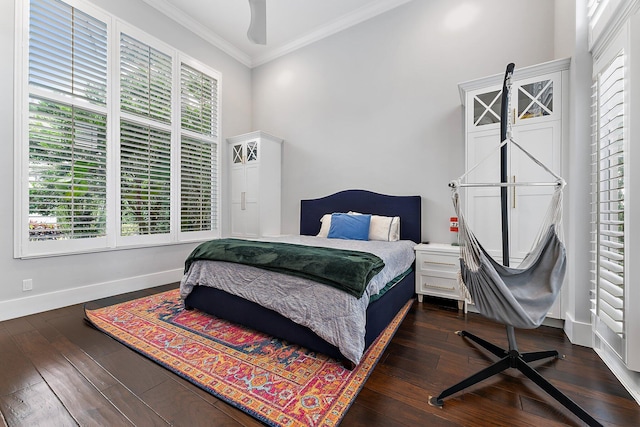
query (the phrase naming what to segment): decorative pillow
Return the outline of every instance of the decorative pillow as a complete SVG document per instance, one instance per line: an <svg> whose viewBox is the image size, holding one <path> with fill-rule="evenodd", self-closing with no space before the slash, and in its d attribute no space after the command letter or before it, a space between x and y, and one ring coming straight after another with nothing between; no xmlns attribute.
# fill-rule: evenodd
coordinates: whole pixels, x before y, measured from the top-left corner
<svg viewBox="0 0 640 427"><path fill-rule="evenodd" d="M331 217L331 223L327 238L334 238L354 240L368 240L371 219L371 215L353 215L341 213L334 213Z"/></svg>
<svg viewBox="0 0 640 427"><path fill-rule="evenodd" d="M392 241L398 241L400 238L400 220L399 216L391 217L375 215L371 215L371 219L369 233L369 240ZM364 215L360 213L351 211L349 214L358 215Z"/></svg>
<svg viewBox="0 0 640 427"><path fill-rule="evenodd" d="M317 233L317 237L327 237L331 224L331 218L332 214L325 214L321 219L321 228L318 234Z"/></svg>

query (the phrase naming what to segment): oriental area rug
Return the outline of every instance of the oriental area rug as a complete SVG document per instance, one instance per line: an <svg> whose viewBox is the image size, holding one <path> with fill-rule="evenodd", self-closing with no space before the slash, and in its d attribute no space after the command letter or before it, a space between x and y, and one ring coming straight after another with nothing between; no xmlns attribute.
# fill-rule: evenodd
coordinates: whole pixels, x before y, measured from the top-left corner
<svg viewBox="0 0 640 427"><path fill-rule="evenodd" d="M369 348L358 365L350 372L340 362L323 355L195 310L185 311L177 289L93 310L85 309L85 315L91 324L124 344L224 401L268 425L277 426L334 426L339 424L370 374L410 307L409 301Z"/></svg>

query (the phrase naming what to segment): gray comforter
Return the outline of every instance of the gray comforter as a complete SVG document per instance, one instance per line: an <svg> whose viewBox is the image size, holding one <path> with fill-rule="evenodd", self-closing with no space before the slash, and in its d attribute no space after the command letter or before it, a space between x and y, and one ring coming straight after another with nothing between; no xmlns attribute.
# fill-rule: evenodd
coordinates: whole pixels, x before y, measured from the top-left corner
<svg viewBox="0 0 640 427"><path fill-rule="evenodd" d="M234 263L203 261L195 261L183 277L180 290L182 298L186 298L195 285L210 286L262 305L279 313L293 321L309 328L322 338L337 347L346 358L357 365L364 352L366 310L370 297L378 293L388 282L408 269L414 261L414 242L408 241L389 242L331 239L309 236L286 236L268 239L272 241L356 250L371 253L381 258L385 263L385 267L370 281L364 294L360 299L337 289L310 280Z"/></svg>

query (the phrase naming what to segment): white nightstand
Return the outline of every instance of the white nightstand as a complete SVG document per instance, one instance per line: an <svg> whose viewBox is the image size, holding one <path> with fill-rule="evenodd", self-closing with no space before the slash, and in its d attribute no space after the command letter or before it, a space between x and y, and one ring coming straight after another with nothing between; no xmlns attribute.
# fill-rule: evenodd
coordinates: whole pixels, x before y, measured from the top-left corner
<svg viewBox="0 0 640 427"><path fill-rule="evenodd" d="M428 295L457 300L459 309L466 309L466 303L463 289L458 279L459 267L459 247L448 244L431 243L427 244L420 243L414 247L416 254L416 264L415 287L419 302L423 302L423 295Z"/></svg>

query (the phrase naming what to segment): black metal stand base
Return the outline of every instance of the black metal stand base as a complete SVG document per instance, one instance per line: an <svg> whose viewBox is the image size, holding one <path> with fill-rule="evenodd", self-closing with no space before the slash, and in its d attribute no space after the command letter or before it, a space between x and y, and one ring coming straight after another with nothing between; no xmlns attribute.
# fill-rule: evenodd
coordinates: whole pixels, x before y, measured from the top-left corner
<svg viewBox="0 0 640 427"><path fill-rule="evenodd" d="M579 418L590 426L602 426L598 422L578 405L544 378L527 363L551 357L560 357L556 350L525 353L519 353L515 344L515 336L512 327L507 326L510 349L506 350L484 340L466 331L458 331L457 334L470 339L500 359L491 365L445 390L436 397L430 395L428 403L432 406L442 407L444 403L443 399L468 387L510 368L516 368Z"/></svg>

